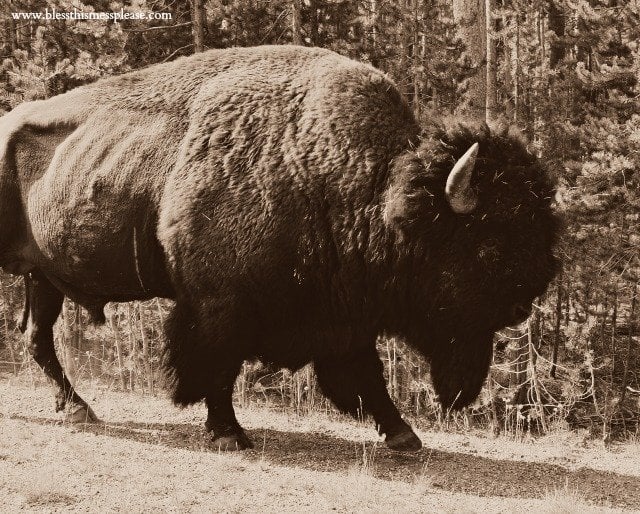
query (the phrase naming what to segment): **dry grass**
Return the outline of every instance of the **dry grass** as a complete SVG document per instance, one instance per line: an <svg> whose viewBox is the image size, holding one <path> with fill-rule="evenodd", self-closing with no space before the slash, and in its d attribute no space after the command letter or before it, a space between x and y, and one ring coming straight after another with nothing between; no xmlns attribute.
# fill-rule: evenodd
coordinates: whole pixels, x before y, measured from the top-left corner
<svg viewBox="0 0 640 514"><path fill-rule="evenodd" d="M75 497L58 491L40 489L42 490L36 490L26 493L25 500L25 506L34 508L37 507L49 507L54 508L59 506L61 507L73 505L77 501Z"/></svg>
<svg viewBox="0 0 640 514"><path fill-rule="evenodd" d="M594 514L602 511L603 509L587 505L584 500L576 490L566 486L563 488L554 490L545 494L543 508L540 514Z"/></svg>

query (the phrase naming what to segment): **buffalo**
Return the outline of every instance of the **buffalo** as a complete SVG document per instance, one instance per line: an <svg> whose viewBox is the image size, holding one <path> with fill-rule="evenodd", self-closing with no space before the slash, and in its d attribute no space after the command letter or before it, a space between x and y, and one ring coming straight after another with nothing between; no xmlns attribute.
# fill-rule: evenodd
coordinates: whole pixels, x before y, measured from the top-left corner
<svg viewBox="0 0 640 514"><path fill-rule="evenodd" d="M369 414L392 450L419 450L421 442L390 400L375 343L379 335L399 336L429 361L432 383L444 409L458 409L475 401L489 370L494 331L527 319L533 299L544 292L558 266L553 252L559 224L552 209L554 184L540 162L510 130L491 130L485 125L418 121L396 86L382 71L323 49L285 46L214 50L93 83L46 100L24 103L0 119L0 266L25 277L27 306L23 325L33 357L57 386L56 407L76 420L95 416L68 381L55 354L52 331L65 295L86 308L96 322L104 321L105 303L164 297L176 301L167 322L164 362L174 403L184 406L205 400L209 412L205 425L216 449L240 449L252 446L235 416L232 401L233 384L244 360L253 359L294 370L312 361L322 391L343 412Z"/></svg>

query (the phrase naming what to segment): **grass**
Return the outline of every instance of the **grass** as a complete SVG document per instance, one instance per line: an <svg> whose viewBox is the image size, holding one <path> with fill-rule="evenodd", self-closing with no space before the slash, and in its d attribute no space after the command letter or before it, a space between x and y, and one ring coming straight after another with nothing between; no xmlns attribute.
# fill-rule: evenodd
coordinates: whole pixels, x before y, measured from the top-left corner
<svg viewBox="0 0 640 514"><path fill-rule="evenodd" d="M543 514L588 514L601 512L601 510L588 504L575 488L571 488L565 484L564 488L559 488L545 494L543 503L544 507Z"/></svg>
<svg viewBox="0 0 640 514"><path fill-rule="evenodd" d="M38 491L26 492L24 505L30 507L51 507L55 508L73 505L77 500L75 497L61 492L55 491L42 490Z"/></svg>

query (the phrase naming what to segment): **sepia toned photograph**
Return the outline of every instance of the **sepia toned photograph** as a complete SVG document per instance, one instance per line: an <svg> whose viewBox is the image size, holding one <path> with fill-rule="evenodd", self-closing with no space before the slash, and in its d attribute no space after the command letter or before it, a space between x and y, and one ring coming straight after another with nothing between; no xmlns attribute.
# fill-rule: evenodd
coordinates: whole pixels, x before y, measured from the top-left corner
<svg viewBox="0 0 640 514"><path fill-rule="evenodd" d="M640 1L631 0L0 0L0 512L247 512L596 513L640 512Z"/></svg>

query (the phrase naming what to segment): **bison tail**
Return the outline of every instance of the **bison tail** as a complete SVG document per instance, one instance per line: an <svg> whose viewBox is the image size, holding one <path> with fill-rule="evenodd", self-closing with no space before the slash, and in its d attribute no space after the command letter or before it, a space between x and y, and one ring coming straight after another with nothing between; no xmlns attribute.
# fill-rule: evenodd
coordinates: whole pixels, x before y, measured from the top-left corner
<svg viewBox="0 0 640 514"><path fill-rule="evenodd" d="M208 359L203 359L198 350L200 347L196 320L189 309L178 303L166 318L164 328L166 340L165 342L162 363L166 381L172 400L176 405L184 407L198 402L204 398L206 393L203 378L206 374Z"/></svg>

